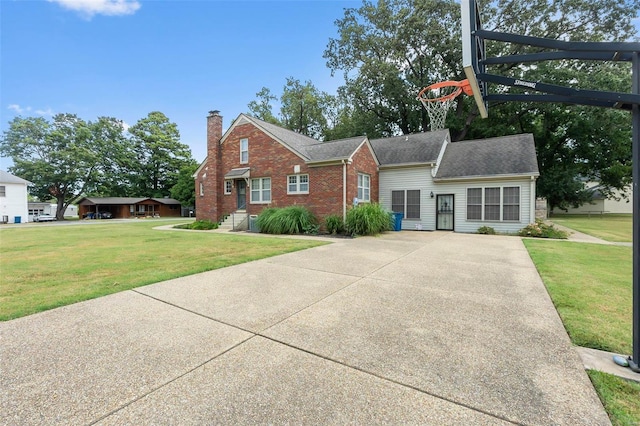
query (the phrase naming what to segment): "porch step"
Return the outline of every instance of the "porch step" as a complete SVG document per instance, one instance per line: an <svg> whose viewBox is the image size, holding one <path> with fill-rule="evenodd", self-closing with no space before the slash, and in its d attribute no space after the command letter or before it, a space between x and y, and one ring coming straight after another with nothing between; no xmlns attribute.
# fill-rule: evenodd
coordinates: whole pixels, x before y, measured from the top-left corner
<svg viewBox="0 0 640 426"><path fill-rule="evenodd" d="M248 223L246 210L239 210L226 217L226 218L220 225L218 229L225 230L248 230Z"/></svg>

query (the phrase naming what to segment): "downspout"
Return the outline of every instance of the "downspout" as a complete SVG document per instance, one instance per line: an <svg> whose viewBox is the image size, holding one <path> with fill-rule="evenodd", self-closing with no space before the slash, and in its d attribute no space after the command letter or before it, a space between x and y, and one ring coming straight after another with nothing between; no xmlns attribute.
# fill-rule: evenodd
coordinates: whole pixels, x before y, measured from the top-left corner
<svg viewBox="0 0 640 426"><path fill-rule="evenodd" d="M346 165L347 167L347 161L348 160L344 159L342 160L343 166L343 221L346 221L347 191L346 185L347 183L347 175L346 177L347 170Z"/></svg>

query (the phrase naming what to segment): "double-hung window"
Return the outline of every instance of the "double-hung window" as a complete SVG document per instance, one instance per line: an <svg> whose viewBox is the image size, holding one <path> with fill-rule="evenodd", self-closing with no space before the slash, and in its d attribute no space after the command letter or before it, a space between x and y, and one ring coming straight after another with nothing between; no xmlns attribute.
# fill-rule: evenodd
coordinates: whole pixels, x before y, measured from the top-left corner
<svg viewBox="0 0 640 426"><path fill-rule="evenodd" d="M368 202L370 201L370 177L368 174L358 173L358 190L357 197L359 201Z"/></svg>
<svg viewBox="0 0 640 426"><path fill-rule="evenodd" d="M514 187L496 187L474 188L467 188L467 220L480 221L520 221L520 187L516 186Z"/></svg>
<svg viewBox="0 0 640 426"><path fill-rule="evenodd" d="M403 213L405 219L420 219L420 190L394 190L392 193L392 212Z"/></svg>
<svg viewBox="0 0 640 426"><path fill-rule="evenodd" d="M244 164L248 163L249 154L248 149L248 139L245 138L240 140L240 164Z"/></svg>
<svg viewBox="0 0 640 426"><path fill-rule="evenodd" d="M309 194L309 174L301 174L299 175L290 175L287 177L288 181L287 192L289 194Z"/></svg>
<svg viewBox="0 0 640 426"><path fill-rule="evenodd" d="M230 194L232 193L232 189L233 183L232 181L227 179L227 180L224 181L224 194Z"/></svg>
<svg viewBox="0 0 640 426"><path fill-rule="evenodd" d="M200 196L203 196L204 194L204 185L201 181L199 184L199 190Z"/></svg>
<svg viewBox="0 0 640 426"><path fill-rule="evenodd" d="M5 197L6 195L6 186L2 185L1 187L0 185L0 197Z"/></svg>
<svg viewBox="0 0 640 426"><path fill-rule="evenodd" d="M251 183L250 202L255 204L264 203L271 203L271 178L257 178L255 179L251 179Z"/></svg>

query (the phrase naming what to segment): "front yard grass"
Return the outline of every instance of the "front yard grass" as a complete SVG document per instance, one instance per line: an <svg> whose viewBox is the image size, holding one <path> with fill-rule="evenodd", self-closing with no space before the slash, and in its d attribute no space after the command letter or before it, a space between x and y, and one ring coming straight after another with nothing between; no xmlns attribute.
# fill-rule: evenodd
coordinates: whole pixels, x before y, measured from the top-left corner
<svg viewBox="0 0 640 426"><path fill-rule="evenodd" d="M152 230L155 226L173 223L154 220L116 223L7 228L0 230L0 320L4 321L65 305L161 281L325 244L316 240L252 237L216 233Z"/></svg>
<svg viewBox="0 0 640 426"><path fill-rule="evenodd" d="M632 351L632 247L524 239L524 243L543 281L572 341L576 345L629 355ZM618 425L640 424L640 384L605 373L591 370L588 374L613 424Z"/></svg>
<svg viewBox="0 0 640 426"><path fill-rule="evenodd" d="M632 214L605 214L603 215L593 215L590 217L587 215L559 215L549 218L553 222L581 232L612 242L632 242Z"/></svg>

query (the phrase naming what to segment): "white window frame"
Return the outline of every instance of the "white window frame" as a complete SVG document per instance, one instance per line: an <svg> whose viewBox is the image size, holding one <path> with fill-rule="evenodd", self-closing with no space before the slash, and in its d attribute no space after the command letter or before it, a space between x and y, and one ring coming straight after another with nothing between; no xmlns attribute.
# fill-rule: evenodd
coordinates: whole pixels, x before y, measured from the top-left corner
<svg viewBox="0 0 640 426"><path fill-rule="evenodd" d="M476 186L465 188L466 199L465 202L465 216L467 222L487 222L491 223L502 222L520 222L522 217L522 185L489 185L480 187ZM490 204L499 206L499 219L486 219L486 189L499 188L500 201L499 204ZM480 205L481 209L481 219L469 219L469 214L468 210L469 206L469 189L481 189L482 200ZM518 203L505 203L504 198L504 193L506 188L518 188ZM504 210L505 206L518 206L518 219L504 219ZM473 204L476 206L479 204Z"/></svg>
<svg viewBox="0 0 640 426"><path fill-rule="evenodd" d="M359 202L370 202L371 196L370 198L371 189L370 191L371 181L371 175L364 173L358 173L357 178L357 197ZM366 186L365 183L365 177L366 179Z"/></svg>
<svg viewBox="0 0 640 426"><path fill-rule="evenodd" d="M200 182L199 184L199 188L200 196L203 196L204 194L204 187L203 182Z"/></svg>
<svg viewBox="0 0 640 426"><path fill-rule="evenodd" d="M247 138L242 138L244 139L240 139L239 152L240 150L240 164L247 164L249 161L249 142ZM244 158L243 154L245 154Z"/></svg>
<svg viewBox="0 0 640 426"><path fill-rule="evenodd" d="M224 181L224 194L227 195L231 194L232 192L233 182L230 180L228 179Z"/></svg>
<svg viewBox="0 0 640 426"><path fill-rule="evenodd" d="M6 186L4 185L0 185L0 197L6 197Z"/></svg>
<svg viewBox="0 0 640 426"><path fill-rule="evenodd" d="M392 190L392 194L391 198L392 202L392 210L403 214L404 219L409 220L421 220L422 200L422 193L420 189L401 189L399 190ZM418 193L418 217L408 217L408 208L409 204L408 194L411 190ZM395 192L402 193L402 209L400 210L393 207L393 193ZM400 204L396 204L396 206L400 206Z"/></svg>
<svg viewBox="0 0 640 426"><path fill-rule="evenodd" d="M309 174L297 174L295 175L287 175L287 194L309 194ZM295 184L295 189L291 191L291 187ZM300 188L304 185L306 185L306 190ZM302 182L303 178L306 178L306 182Z"/></svg>
<svg viewBox="0 0 640 426"><path fill-rule="evenodd" d="M271 193L272 186L271 185L271 177L266 177L262 178L257 178L251 179L250 184L250 204L267 204L271 203L272 198ZM268 188L265 188L265 183L268 182ZM254 183L257 183L257 188L254 188ZM268 193L268 199L264 196Z"/></svg>

